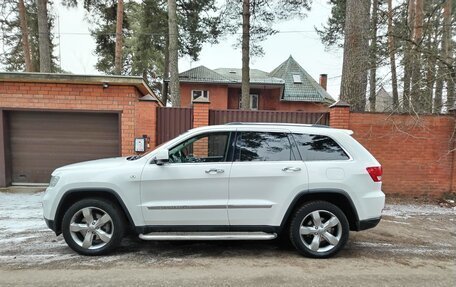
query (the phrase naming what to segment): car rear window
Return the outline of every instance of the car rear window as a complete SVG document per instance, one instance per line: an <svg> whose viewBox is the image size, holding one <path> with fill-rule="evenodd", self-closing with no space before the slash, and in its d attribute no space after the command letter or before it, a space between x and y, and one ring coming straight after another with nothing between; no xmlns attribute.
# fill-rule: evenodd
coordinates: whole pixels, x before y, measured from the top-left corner
<svg viewBox="0 0 456 287"><path fill-rule="evenodd" d="M292 134L295 140L299 151L303 159L303 160L310 161L338 160L347 160L350 158L343 149L331 138L327 136L322 135L304 134Z"/></svg>

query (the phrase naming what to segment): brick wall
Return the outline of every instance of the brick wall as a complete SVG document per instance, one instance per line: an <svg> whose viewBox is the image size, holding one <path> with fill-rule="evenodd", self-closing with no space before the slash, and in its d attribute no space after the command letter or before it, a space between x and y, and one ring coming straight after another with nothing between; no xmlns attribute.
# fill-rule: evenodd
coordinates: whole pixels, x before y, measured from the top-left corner
<svg viewBox="0 0 456 287"><path fill-rule="evenodd" d="M142 96L135 86L121 86L111 85L107 88L103 88L102 85L76 84L52 83L33 83L11 82L0 82L0 108L9 109L51 110L62 111L68 110L79 111L100 111L119 112L121 120L121 149L122 155L126 155L133 154L134 147L133 144L134 137L139 137L145 134L149 135L154 142L155 139L155 131L156 119L155 112L156 102L140 102L138 97Z"/></svg>
<svg viewBox="0 0 456 287"><path fill-rule="evenodd" d="M185 107L187 108L192 106L192 90L207 90L209 93L210 109L226 109L228 106L228 86L218 85L200 84L196 84L180 83L181 101L181 107Z"/></svg>
<svg viewBox="0 0 456 287"><path fill-rule="evenodd" d="M382 165L383 169L383 189L386 194L397 194L409 196L418 196L437 197L447 192L454 192L456 185L456 165L453 151L453 134L455 127L455 120L453 116L439 115L424 115L420 116L406 115L393 115L385 113L350 113L348 107L333 107L330 112L331 118L331 126L347 128L353 130L353 136L371 152Z"/></svg>

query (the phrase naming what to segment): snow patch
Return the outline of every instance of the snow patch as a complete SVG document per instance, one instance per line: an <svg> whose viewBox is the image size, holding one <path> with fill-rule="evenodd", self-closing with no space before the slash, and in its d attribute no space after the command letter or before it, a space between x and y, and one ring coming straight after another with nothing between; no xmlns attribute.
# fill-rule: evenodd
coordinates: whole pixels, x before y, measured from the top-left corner
<svg viewBox="0 0 456 287"><path fill-rule="evenodd" d="M398 204L390 205L392 204L387 204L384 209L382 213L383 216L390 216L398 218L406 219L413 216L439 215L454 215L456 212L456 207L450 208L446 208L435 205L431 205L427 204L423 205L405 204Z"/></svg>

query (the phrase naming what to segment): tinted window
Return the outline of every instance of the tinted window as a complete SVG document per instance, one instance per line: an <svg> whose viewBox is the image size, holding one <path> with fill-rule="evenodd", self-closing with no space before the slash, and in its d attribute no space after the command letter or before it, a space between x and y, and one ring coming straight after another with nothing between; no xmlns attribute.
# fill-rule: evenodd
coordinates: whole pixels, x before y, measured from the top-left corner
<svg viewBox="0 0 456 287"><path fill-rule="evenodd" d="M184 163L207 162L221 162L226 160L227 146L230 133L211 133L196 136L181 143L171 149L169 153L169 161L173 163Z"/></svg>
<svg viewBox="0 0 456 287"><path fill-rule="evenodd" d="M334 140L327 136L318 135L300 134L293 134L300 153L304 160L312 161L321 160L345 160L349 159L348 155L344 151Z"/></svg>
<svg viewBox="0 0 456 287"><path fill-rule="evenodd" d="M285 161L294 160L294 158L291 147L290 142L286 133L246 132L242 132L238 136L235 153L235 161Z"/></svg>

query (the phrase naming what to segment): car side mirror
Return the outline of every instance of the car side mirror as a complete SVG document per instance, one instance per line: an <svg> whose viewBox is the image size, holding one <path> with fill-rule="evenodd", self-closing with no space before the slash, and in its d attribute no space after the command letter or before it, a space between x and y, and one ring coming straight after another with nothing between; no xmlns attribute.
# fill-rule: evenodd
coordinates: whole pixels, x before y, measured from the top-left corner
<svg viewBox="0 0 456 287"><path fill-rule="evenodd" d="M169 161L169 151L167 148L163 148L159 150L158 150L153 160L153 161L155 164L160 166L164 164L164 163Z"/></svg>

